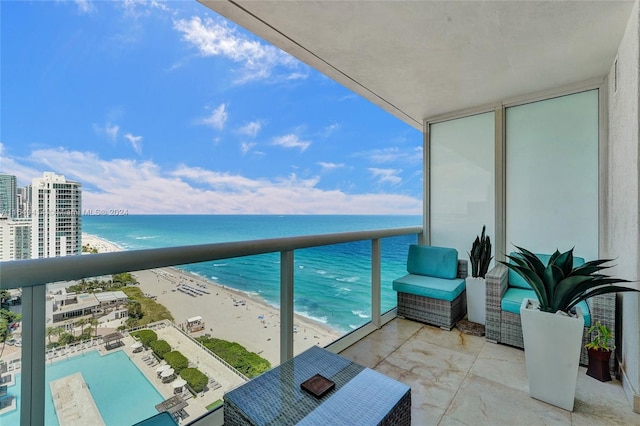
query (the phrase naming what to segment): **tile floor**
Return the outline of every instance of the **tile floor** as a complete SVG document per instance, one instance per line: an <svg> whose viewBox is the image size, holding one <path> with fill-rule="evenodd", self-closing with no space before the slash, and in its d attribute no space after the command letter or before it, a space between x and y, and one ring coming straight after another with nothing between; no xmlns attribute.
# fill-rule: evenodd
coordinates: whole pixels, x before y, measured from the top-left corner
<svg viewBox="0 0 640 426"><path fill-rule="evenodd" d="M405 383L412 387L412 425L594 425L640 425L640 414L633 413L626 399L619 381L602 383L586 375L586 368L580 366L574 411L569 412L529 397L523 350L487 342L484 338L464 334L455 329L448 331L416 322L396 318L382 328L343 351L341 355Z"/></svg>

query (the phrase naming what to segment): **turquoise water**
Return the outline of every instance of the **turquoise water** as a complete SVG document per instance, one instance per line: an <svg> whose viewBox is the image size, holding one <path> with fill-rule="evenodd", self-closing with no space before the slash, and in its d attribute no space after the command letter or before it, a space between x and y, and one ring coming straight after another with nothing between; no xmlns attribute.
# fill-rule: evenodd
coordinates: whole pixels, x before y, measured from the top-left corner
<svg viewBox="0 0 640 426"><path fill-rule="evenodd" d="M97 351L90 351L82 355L76 356L47 365L46 372L45 403L45 425L50 426L59 426L55 412L54 405L49 385L50 382L75 373L81 372L102 417L106 425L120 426L133 424L156 414L155 405L163 401L163 397L146 378L124 352L118 351L101 357ZM21 375L17 374L15 381L16 385L8 388L8 393L18 395L17 403L18 409L0 416L0 425L5 426L20 425L20 418L19 414L20 406Z"/></svg>
<svg viewBox="0 0 640 426"><path fill-rule="evenodd" d="M421 225L421 216L370 216L298 215L294 216L256 215L131 215L127 216L83 216L83 231L110 241L127 250L295 236L415 226ZM310 318L316 319L341 332L346 332L370 321L371 241L357 242L295 251L295 311ZM181 266L185 270L195 273L212 281L246 292L259 295L272 305L279 306L279 253L270 254ZM396 295L391 288L391 281L406 273L406 258L409 244L416 243L416 235L382 239L382 312L396 306Z"/></svg>

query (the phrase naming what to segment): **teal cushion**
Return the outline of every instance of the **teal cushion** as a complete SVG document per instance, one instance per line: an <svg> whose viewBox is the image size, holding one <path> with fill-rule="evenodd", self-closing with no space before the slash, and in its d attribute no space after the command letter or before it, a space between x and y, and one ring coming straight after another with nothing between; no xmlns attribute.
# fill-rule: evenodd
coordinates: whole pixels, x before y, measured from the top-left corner
<svg viewBox="0 0 640 426"><path fill-rule="evenodd" d="M407 293L416 295L440 300L453 301L465 290L465 280L461 278L451 279L445 279L426 276L422 275L409 274L393 281L393 289L398 292Z"/></svg>
<svg viewBox="0 0 640 426"><path fill-rule="evenodd" d="M501 301L501 310L520 315L520 307L524 298L529 298L534 300L538 300L533 290L527 290L519 288L509 288L505 293ZM588 305L584 300L577 305L581 309L584 321L586 327L590 327L591 323L590 311Z"/></svg>
<svg viewBox="0 0 640 426"><path fill-rule="evenodd" d="M525 289L531 289L531 286L518 274L514 270L509 269L509 287L515 287ZM542 262L545 266L548 265L551 255L545 254L535 254ZM586 261L580 257L574 257L573 266L574 268L583 265ZM510 256L518 257L520 255L518 253L512 252ZM514 262L510 259L509 263L513 264Z"/></svg>
<svg viewBox="0 0 640 426"><path fill-rule="evenodd" d="M534 291L530 289L528 290L523 289L519 288L508 288L503 297L501 301L501 310L509 312L520 315L520 307L524 298L528 298L532 299L537 300L537 298Z"/></svg>
<svg viewBox="0 0 640 426"><path fill-rule="evenodd" d="M456 249L431 246L415 245L409 246L409 252L407 260L407 270L409 274L424 275L438 278L453 279L457 277L458 254Z"/></svg>

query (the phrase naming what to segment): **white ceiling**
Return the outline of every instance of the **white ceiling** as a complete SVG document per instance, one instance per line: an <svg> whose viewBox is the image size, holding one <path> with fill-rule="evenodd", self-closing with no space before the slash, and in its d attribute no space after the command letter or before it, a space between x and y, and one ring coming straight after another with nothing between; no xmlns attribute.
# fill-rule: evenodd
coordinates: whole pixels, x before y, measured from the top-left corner
<svg viewBox="0 0 640 426"><path fill-rule="evenodd" d="M414 127L421 129L423 119L458 110L494 103L498 101L605 76L611 67L635 1L321 1L198 0L208 7L289 53L378 105Z"/></svg>

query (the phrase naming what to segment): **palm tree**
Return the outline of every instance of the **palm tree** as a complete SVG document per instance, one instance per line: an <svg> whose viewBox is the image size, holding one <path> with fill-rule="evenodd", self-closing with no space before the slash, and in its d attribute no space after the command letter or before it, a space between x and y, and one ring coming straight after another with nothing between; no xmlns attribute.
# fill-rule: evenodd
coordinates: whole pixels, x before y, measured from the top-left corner
<svg viewBox="0 0 640 426"><path fill-rule="evenodd" d="M48 341L49 345L51 342L51 336L57 333L55 332L56 327L50 326L49 325L46 329L46 334Z"/></svg>
<svg viewBox="0 0 640 426"><path fill-rule="evenodd" d="M94 337L97 337L97 330L99 322L95 317L94 317L89 320L90 321L90 325L94 327Z"/></svg>

